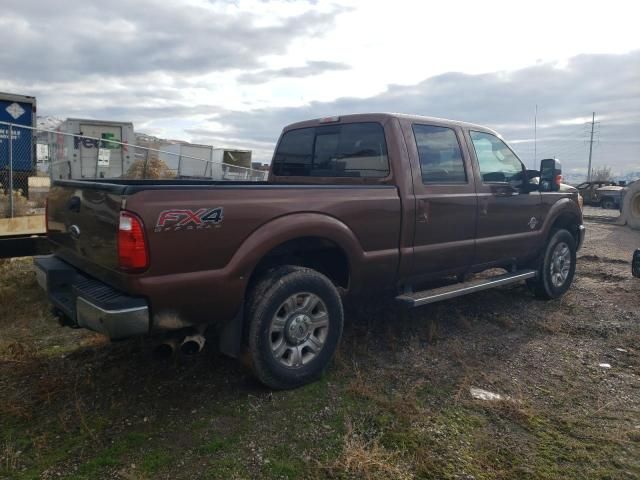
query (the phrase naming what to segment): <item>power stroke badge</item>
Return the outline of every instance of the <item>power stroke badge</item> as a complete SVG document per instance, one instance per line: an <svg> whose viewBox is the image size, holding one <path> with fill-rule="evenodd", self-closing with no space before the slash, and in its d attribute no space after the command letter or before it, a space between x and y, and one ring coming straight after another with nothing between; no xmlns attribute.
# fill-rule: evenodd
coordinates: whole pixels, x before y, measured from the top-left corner
<svg viewBox="0 0 640 480"><path fill-rule="evenodd" d="M201 208L196 210L184 209L171 209L160 212L154 230L156 232L162 232L188 230L201 230L210 229L220 224L224 217L224 211L223 207L217 207L213 208Z"/></svg>

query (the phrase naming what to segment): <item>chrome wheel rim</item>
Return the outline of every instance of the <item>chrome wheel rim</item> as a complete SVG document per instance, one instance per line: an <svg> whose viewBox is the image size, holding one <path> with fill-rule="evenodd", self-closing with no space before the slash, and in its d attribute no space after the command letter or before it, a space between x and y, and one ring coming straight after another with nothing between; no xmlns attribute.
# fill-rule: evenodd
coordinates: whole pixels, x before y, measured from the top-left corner
<svg viewBox="0 0 640 480"><path fill-rule="evenodd" d="M307 292L301 292L290 296L281 304L272 319L269 334L270 346L273 357L282 365L291 368L299 368L307 364L319 355L326 342L329 326L329 317L326 305L317 295Z"/></svg>
<svg viewBox="0 0 640 480"><path fill-rule="evenodd" d="M564 285L568 278L571 266L571 254L569 246L565 242L560 242L555 247L551 257L550 270L551 282L556 287L561 287Z"/></svg>

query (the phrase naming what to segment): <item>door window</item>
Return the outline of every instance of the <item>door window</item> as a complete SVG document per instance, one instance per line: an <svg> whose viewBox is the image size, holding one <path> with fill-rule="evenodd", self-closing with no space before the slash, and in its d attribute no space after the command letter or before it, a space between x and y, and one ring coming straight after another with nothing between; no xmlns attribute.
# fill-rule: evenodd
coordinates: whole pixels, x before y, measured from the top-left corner
<svg viewBox="0 0 640 480"><path fill-rule="evenodd" d="M519 159L505 143L496 136L485 132L481 132L471 131L470 134L478 161L481 175L484 182L502 182L521 181L523 177L523 164Z"/></svg>
<svg viewBox="0 0 640 480"><path fill-rule="evenodd" d="M424 184L468 183L461 151L454 129L437 126L414 124L413 129L420 161L422 180Z"/></svg>

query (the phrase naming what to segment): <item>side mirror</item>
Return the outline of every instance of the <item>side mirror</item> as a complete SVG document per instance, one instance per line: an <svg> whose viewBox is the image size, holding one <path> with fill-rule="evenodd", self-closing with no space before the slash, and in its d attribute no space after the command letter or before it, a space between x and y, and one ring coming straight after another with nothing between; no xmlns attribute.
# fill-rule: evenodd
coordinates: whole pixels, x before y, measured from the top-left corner
<svg viewBox="0 0 640 480"><path fill-rule="evenodd" d="M542 159L540 165L540 191L545 192L559 191L562 178L561 172L562 172L560 160L554 159Z"/></svg>
<svg viewBox="0 0 640 480"><path fill-rule="evenodd" d="M523 191L527 193L535 191L539 191L540 187L540 172L536 170L525 170L524 174Z"/></svg>

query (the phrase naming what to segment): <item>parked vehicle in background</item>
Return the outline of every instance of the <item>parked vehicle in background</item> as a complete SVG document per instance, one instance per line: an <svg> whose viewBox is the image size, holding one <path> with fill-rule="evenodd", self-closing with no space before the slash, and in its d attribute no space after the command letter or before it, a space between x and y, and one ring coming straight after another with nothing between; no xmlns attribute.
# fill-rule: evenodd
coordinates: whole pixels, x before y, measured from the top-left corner
<svg viewBox="0 0 640 480"><path fill-rule="evenodd" d="M594 206L600 206L601 202L601 197L599 196L598 189L609 186L616 186L616 183L611 181L593 181L589 182L584 182L580 184L576 187L583 198L584 204Z"/></svg>
<svg viewBox="0 0 640 480"><path fill-rule="evenodd" d="M561 297L570 287L576 269L576 253L585 238L578 190L561 183L561 169L558 160L542 160L541 171L526 170L519 158L494 131L478 125L426 117L391 114L360 114L306 121L287 126L279 139L267 182L224 182L185 180L56 180L49 196L47 227L54 255L36 259L37 280L46 289L59 317L68 325L93 329L115 338L154 334L169 352L177 343L186 354L201 350L205 330L216 334L221 351L236 357L246 351L256 376L271 388L292 388L316 379L332 359L343 330L343 297L388 292L403 306L414 307L502 285L526 280L536 296L548 299ZM471 275L498 267L507 272L489 278L473 279ZM438 288L424 286L436 281Z"/></svg>
<svg viewBox="0 0 640 480"><path fill-rule="evenodd" d="M51 175L53 179L84 179L119 178L125 176L135 160L135 147L136 143L133 124L129 122L124 122L69 118L60 124L56 130L61 134L49 133L49 155L51 163ZM77 135L63 135L63 133Z"/></svg>
<svg viewBox="0 0 640 480"><path fill-rule="evenodd" d="M0 123L0 137L0 183L4 190L22 191L24 196L28 196L28 178L35 173L36 151L36 144L35 133L32 129L36 127L36 97L0 92ZM11 170L9 164L9 123L30 128L12 128Z"/></svg>
<svg viewBox="0 0 640 480"><path fill-rule="evenodd" d="M625 187L617 185L613 185L609 186L606 186L596 189L596 198L599 199L599 204L602 208L607 209L618 209L621 207L621 203L623 192Z"/></svg>

